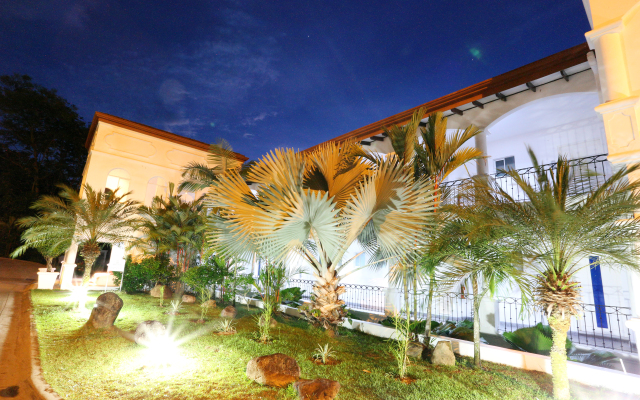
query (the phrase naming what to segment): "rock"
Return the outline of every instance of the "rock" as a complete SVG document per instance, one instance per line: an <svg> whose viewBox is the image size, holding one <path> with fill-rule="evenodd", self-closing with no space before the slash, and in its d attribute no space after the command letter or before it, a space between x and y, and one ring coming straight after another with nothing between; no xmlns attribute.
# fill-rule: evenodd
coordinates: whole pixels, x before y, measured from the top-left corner
<svg viewBox="0 0 640 400"><path fill-rule="evenodd" d="M246 373L248 378L260 384L275 387L285 387L299 379L300 373L300 368L295 359L280 353L258 357L250 360L247 366Z"/></svg>
<svg viewBox="0 0 640 400"><path fill-rule="evenodd" d="M271 327L269 328L274 328L276 327L278 323L277 322L274 318L271 318L269 326ZM264 315L261 315L259 322L259 323L261 326L264 322Z"/></svg>
<svg viewBox="0 0 640 400"><path fill-rule="evenodd" d="M171 288L165 285L156 285L152 290L151 288L150 294L152 297L159 298L161 297L161 288L164 287L164 299L170 299L173 295Z"/></svg>
<svg viewBox="0 0 640 400"><path fill-rule="evenodd" d="M186 304L191 303L195 303L196 301L196 297L191 295L183 295L182 298L182 302Z"/></svg>
<svg viewBox="0 0 640 400"><path fill-rule="evenodd" d="M216 306L216 301L214 300L208 300L201 304L202 307L209 308L215 308Z"/></svg>
<svg viewBox="0 0 640 400"><path fill-rule="evenodd" d="M153 344L154 340L159 338L162 339L166 334L166 327L159 321L150 320L140 323L137 327L134 335L134 339L137 344L148 346Z"/></svg>
<svg viewBox="0 0 640 400"><path fill-rule="evenodd" d="M220 317L229 318L235 318L237 314L237 310L232 306L226 306L222 311L220 315Z"/></svg>
<svg viewBox="0 0 640 400"><path fill-rule="evenodd" d="M411 341L408 346L407 355L410 357L421 359L426 348L427 347L423 344L418 342Z"/></svg>
<svg viewBox="0 0 640 400"><path fill-rule="evenodd" d="M442 365L455 366L455 356L452 350L451 343L450 341L439 341L435 347L431 359L432 364L437 365Z"/></svg>
<svg viewBox="0 0 640 400"><path fill-rule="evenodd" d="M337 395L341 386L339 382L326 379L318 379L310 380L302 379L297 381L292 385L297 392L300 400L333 400Z"/></svg>
<svg viewBox="0 0 640 400"><path fill-rule="evenodd" d="M123 306L123 301L119 296L112 292L108 292L100 295L96 300L96 304L92 311L89 319L87 323L95 328L111 328Z"/></svg>

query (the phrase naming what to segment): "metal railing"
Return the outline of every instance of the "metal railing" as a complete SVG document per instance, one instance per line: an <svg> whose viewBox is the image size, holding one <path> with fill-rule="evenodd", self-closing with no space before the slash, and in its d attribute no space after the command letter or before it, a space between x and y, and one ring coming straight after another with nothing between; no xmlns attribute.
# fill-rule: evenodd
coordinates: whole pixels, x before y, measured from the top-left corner
<svg viewBox="0 0 640 400"><path fill-rule="evenodd" d="M631 332L626 326L625 322L633 316L629 307L609 306L602 306L591 304L582 304L583 311L581 315L573 318L568 336L572 343L586 345L596 348L632 352L636 351L636 346L633 342ZM405 308L403 291L399 289L377 286L353 284L343 284L346 290L340 297L349 309L380 314L390 313ZM499 333L514 331L521 328L531 327L541 322L548 326L548 321L541 310L530 307L521 312L521 299L509 297L496 299L496 327ZM432 320L439 322L473 320L473 294L450 292L435 292L432 301ZM304 290L303 299L310 301L314 280L292 279L287 283L287 287L297 286ZM419 319L426 319L427 292L420 291L417 298ZM409 294L409 302L412 309L413 293Z"/></svg>
<svg viewBox="0 0 640 400"><path fill-rule="evenodd" d="M571 342L598 348L632 352L636 352L636 345L632 341L631 331L626 327L626 321L632 317L631 309L627 307L598 305L592 304L582 304L582 310L581 314L571 319L571 327L567 334ZM548 326L548 321L542 310L530 307L521 312L521 299L508 297L497 299L500 318L498 326L498 333L514 331L521 328L531 327L541 322Z"/></svg>
<svg viewBox="0 0 640 400"><path fill-rule="evenodd" d="M590 193L612 175L612 170L611 165L607 159L607 154L603 154L570 160L569 161L572 170L574 189L576 192L584 194ZM526 201L528 198L525 193L521 190L511 177L503 173L489 174L495 183L517 201ZM445 202L451 204L460 202L463 186L471 181L470 179L462 179L454 181L443 182L441 187L449 192ZM539 188L535 167L529 167L516 170L523 179L537 189ZM557 169L557 163L550 163L539 166L546 171L553 171Z"/></svg>

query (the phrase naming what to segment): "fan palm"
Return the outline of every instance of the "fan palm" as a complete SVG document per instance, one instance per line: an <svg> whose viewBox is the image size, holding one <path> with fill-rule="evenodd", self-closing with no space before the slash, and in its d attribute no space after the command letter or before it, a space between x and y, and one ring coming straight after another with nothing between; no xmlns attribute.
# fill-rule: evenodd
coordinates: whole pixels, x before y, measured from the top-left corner
<svg viewBox="0 0 640 400"><path fill-rule="evenodd" d="M66 185L60 185L61 190L58 196L43 196L32 205L32 209L37 210L38 216L34 218L28 218L22 221L34 229L29 233L30 239L25 244L34 246L51 241L55 249L59 250L69 245L73 241L79 244L81 254L85 262L85 268L83 276L83 286L87 286L91 275L91 270L100 253L100 243L122 244L133 240L137 218L138 203L134 201L125 199L129 192L119 196L117 190L96 191L87 183L84 187L84 198L77 191Z"/></svg>
<svg viewBox="0 0 640 400"><path fill-rule="evenodd" d="M640 236L640 219L633 216L640 206L640 181L629 182L628 175L640 170L640 165L634 165L616 172L590 193L581 193L580 188L591 183L589 174L574 175L570 164L566 157L560 156L554 168L546 169L539 165L533 152L529 150L536 173L537 182L530 182L513 171L504 171L527 197L529 201L519 201L493 181L486 181L485 190L480 191L477 202L492 211L485 223L503 231L510 238L504 243L513 254L521 253L533 268L535 283L533 294L535 303L546 313L549 324L553 331L553 345L551 353L554 392L555 398L568 399L570 395L567 374L565 343L571 320L580 310L580 294L576 274L583 268L590 267L581 261L589 256L599 256L600 262L617 267L624 267L636 270L640 269L636 245Z"/></svg>
<svg viewBox="0 0 640 400"><path fill-rule="evenodd" d="M248 170L247 180L258 184L256 191L252 191L236 170L219 177L214 189L207 194L207 206L218 208L219 213L210 215L210 243L223 254L249 259L252 252L271 262L278 262L294 255L300 256L310 264L316 277L309 318L329 329L334 327L345 317L344 302L338 298L346 289L340 285L341 274L352 259L343 262L343 257L351 244L357 241L370 253L388 259L404 256L429 223L434 197L432 184L423 179L417 180L391 157L387 160L374 163L353 155L362 151L360 145L349 143L328 143L311 153L297 153L290 149L278 149L265 156Z"/></svg>

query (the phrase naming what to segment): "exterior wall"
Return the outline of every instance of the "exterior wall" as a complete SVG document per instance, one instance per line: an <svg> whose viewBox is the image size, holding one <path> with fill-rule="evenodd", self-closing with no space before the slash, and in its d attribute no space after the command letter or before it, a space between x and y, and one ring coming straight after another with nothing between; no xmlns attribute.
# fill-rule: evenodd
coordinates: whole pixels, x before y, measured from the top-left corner
<svg viewBox="0 0 640 400"><path fill-rule="evenodd" d="M117 170L117 175L129 177L128 188L130 198L148 206L152 197L148 191L150 181L154 178L160 178L167 183L171 182L178 186L181 180L182 169L190 162L206 163L207 152L128 129L100 121L95 131L83 173L82 185L88 184L96 190L104 190L107 186L107 178ZM61 289L70 289L72 285L73 273L77 251L77 245L73 245L66 253L61 272ZM109 264L109 270L121 271L124 266L124 248L118 248L116 260L113 256ZM184 194L190 199L200 196L203 192Z"/></svg>
<svg viewBox="0 0 640 400"><path fill-rule="evenodd" d="M181 175L183 167L192 161L206 163L207 152L153 137L124 128L119 127L100 121L89 152L89 157L83 175L83 184L87 183L95 189L105 189L109 173L116 169L124 169L130 176L129 188L131 192L131 198L142 203L148 202L147 189L150 180L155 177L161 177L167 182L173 182L177 186L182 179Z"/></svg>

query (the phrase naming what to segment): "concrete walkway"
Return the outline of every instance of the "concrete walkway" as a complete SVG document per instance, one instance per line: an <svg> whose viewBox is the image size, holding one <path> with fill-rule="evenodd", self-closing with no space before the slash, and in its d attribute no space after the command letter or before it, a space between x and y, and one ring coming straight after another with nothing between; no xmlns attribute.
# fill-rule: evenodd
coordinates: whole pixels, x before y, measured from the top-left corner
<svg viewBox="0 0 640 400"><path fill-rule="evenodd" d="M29 290L31 286L37 282L37 269L44 266L36 263L0 258L0 398L31 399L43 399L31 380L32 370L31 357L30 314Z"/></svg>

